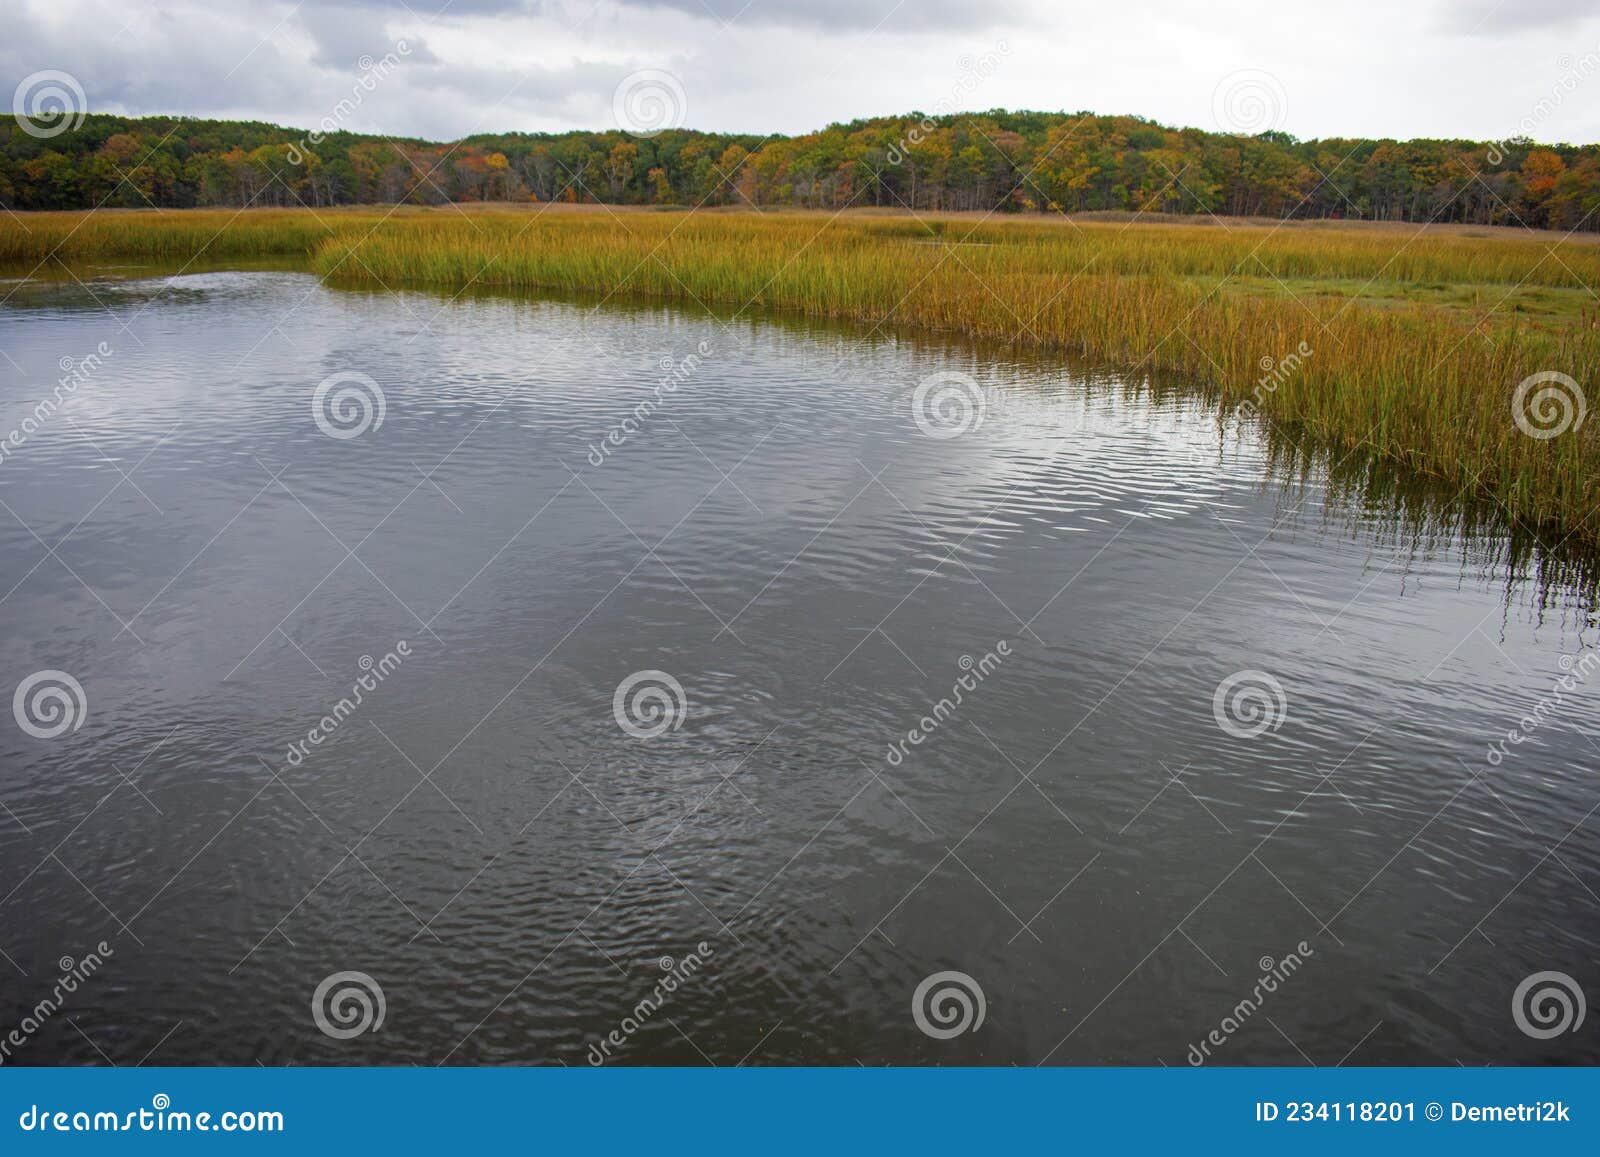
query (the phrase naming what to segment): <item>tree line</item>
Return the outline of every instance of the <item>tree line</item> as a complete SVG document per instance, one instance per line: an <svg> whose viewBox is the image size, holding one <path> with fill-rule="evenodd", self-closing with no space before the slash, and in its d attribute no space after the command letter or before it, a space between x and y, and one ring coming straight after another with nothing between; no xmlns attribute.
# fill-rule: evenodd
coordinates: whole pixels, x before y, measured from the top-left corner
<svg viewBox="0 0 1600 1157"><path fill-rule="evenodd" d="M1050 213L1114 210L1191 214L1521 225L1569 230L1600 228L1600 145L1542 145L1523 138L1509 141L1331 139L1302 141L1279 131L1251 136L1166 127L1138 117L994 110L983 114L867 118L790 138L671 129L646 137L621 131L476 135L451 144L338 132L316 137L267 123L90 114L76 127L45 138L25 131L15 118L0 117L0 204L10 210L214 206L324 206L361 203L580 202L616 204L792 206L828 209L867 205L930 211L973 210Z"/></svg>

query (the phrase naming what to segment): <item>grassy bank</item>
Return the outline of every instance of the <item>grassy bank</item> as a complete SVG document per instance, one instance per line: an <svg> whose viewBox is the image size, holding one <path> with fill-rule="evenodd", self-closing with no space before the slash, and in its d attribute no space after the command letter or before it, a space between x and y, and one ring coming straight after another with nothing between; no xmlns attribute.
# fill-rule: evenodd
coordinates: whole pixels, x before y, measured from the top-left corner
<svg viewBox="0 0 1600 1157"><path fill-rule="evenodd" d="M955 332L1038 347L1070 349L1123 366L1181 371L1228 402L1257 404L1268 419L1313 433L1335 449L1365 450L1499 500L1514 517L1558 533L1600 538L1600 441L1592 422L1545 440L1529 437L1512 418L1517 383L1542 370L1571 375L1588 398L1600 404L1600 272L1600 247L1593 239L1493 230L1394 227L983 220L959 217L920 221L904 216L527 210L405 210L385 220L381 211L127 214L82 221L69 214L0 221L0 259L74 258L304 255L323 276L395 286L408 282L645 294Z"/></svg>

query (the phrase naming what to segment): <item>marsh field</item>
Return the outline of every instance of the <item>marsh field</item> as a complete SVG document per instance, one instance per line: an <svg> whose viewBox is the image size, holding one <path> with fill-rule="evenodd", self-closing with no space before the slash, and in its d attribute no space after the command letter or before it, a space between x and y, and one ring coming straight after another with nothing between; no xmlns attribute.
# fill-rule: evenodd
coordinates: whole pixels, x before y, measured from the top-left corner
<svg viewBox="0 0 1600 1157"><path fill-rule="evenodd" d="M1596 554L1600 451L1586 405L1600 387L1600 246L1594 237L1474 227L1161 219L469 206L0 216L0 494L0 667L14 674L16 727L0 731L0 947L31 979L0 991L0 1015L35 1028L15 1056L40 1064L1316 1064L1593 1063L1594 1034L1529 1032L1508 996L1595 953ZM99 966L63 1015L40 1020L36 979L92 951Z"/></svg>
<svg viewBox="0 0 1600 1157"><path fill-rule="evenodd" d="M1019 347L1063 350L1139 373L1176 370L1198 388L1335 449L1386 460L1497 502L1516 521L1591 542L1600 528L1600 436L1574 409L1582 403L1562 381L1523 384L1532 375L1562 373L1591 397L1600 378L1600 243L1593 237L1502 228L1121 218L1018 220L987 214L952 215L630 211L604 206L50 213L0 219L0 261L159 259L178 263L291 257L331 282L523 289L674 298L711 307L758 308L1001 341Z"/></svg>

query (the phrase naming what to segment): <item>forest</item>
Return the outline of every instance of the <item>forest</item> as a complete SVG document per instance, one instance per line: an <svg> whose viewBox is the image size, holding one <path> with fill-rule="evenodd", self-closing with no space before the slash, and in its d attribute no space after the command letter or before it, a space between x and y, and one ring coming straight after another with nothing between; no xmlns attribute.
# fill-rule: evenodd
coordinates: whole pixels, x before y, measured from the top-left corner
<svg viewBox="0 0 1600 1157"><path fill-rule="evenodd" d="M0 204L10 210L415 204L554 201L638 205L838 208L873 205L940 212L974 210L1048 214L1100 211L1511 225L1568 230L1600 230L1600 145L1543 145L1527 141L1298 139L1278 131L1249 136L1166 127L1138 117L994 110L986 113L868 118L793 137L708 133L679 128L641 137L621 131L476 135L450 144L340 132L322 136L257 122L88 114L77 128L46 139L27 134L12 117L0 117Z"/></svg>

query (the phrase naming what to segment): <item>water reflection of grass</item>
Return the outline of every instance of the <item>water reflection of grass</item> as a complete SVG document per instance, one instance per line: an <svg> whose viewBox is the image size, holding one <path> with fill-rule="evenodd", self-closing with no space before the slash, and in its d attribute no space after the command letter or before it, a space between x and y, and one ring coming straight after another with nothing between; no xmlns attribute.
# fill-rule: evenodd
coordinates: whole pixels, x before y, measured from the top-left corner
<svg viewBox="0 0 1600 1157"><path fill-rule="evenodd" d="M1041 350L1013 342L977 339L949 331L931 331L902 323L870 324L839 318L807 318L791 311L742 309L735 305L668 302L641 296L609 296L594 292L558 292L476 284L466 288L409 284L404 292L426 294L441 307L453 301L553 301L588 310L599 308L657 319L679 310L727 323L781 330L800 340L835 339L856 350L914 342L918 351L959 364L978 364L1016 390L1036 393L1041 401L1061 402L1064 373L1091 399L1111 392L1159 407L1181 406L1184 422L1201 444L1216 436L1232 447L1258 438L1264 458L1260 492L1280 491L1284 526L1317 527L1361 542L1384 541L1415 559L1458 557L1463 570L1498 576L1508 589L1527 590L1538 607L1573 606L1587 614L1600 604L1600 554L1593 539L1551 533L1508 516L1503 506L1492 498L1367 453L1338 452L1286 424L1217 409L1217 391L1198 386L1186 375L1157 370L1133 377L1110 365L1061 350ZM369 281L336 285L341 292L382 294L390 292Z"/></svg>
<svg viewBox="0 0 1600 1157"><path fill-rule="evenodd" d="M1600 404L1600 246L1591 239L1480 230L1398 230L1385 227L938 219L852 215L507 210L463 212L450 208L377 211L41 215L0 223L0 259L143 257L210 260L293 254L332 280L379 285L485 286L678 298L708 306L774 308L810 316L948 332L1042 350L1072 350L1140 373L1173 370L1229 404L1256 404L1275 426L1363 460L1393 462L1501 506L1513 520L1551 534L1600 538L1600 440L1590 422L1543 441L1525 435L1511 417L1517 383L1539 371L1560 371Z"/></svg>

